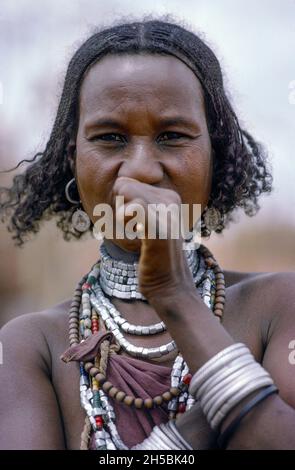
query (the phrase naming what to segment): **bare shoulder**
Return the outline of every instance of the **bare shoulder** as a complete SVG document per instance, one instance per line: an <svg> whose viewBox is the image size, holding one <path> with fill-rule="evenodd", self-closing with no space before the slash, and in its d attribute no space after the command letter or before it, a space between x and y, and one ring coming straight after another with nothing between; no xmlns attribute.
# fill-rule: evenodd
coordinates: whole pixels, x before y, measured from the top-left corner
<svg viewBox="0 0 295 470"><path fill-rule="evenodd" d="M255 278L260 277L264 275L269 273L261 272L247 272L228 270L224 270L225 283L226 287L230 287L243 281L251 280Z"/></svg>
<svg viewBox="0 0 295 470"><path fill-rule="evenodd" d="M247 295L249 299L264 301L264 303L270 303L274 306L278 306L286 303L287 299L294 298L295 294L293 294L295 283L295 271L283 272L248 272L228 271L224 271L225 280L225 284L229 292L234 292L238 295L242 295L244 300L246 300Z"/></svg>
<svg viewBox="0 0 295 470"><path fill-rule="evenodd" d="M58 336L65 323L62 318L63 306L58 306L43 312L36 312L22 315L10 321L3 326L0 332L0 338L3 355L3 360L0 370L0 382L5 383L5 387L0 388L0 408L1 420L0 449L64 449L68 438L70 447L73 441L69 432L64 432L67 423L64 418L60 400L52 379L55 372L54 350L50 344L50 335L54 333ZM46 433L44 433L44 423L46 423Z"/></svg>
<svg viewBox="0 0 295 470"><path fill-rule="evenodd" d="M227 299L226 303L228 307L225 311L227 314L226 324L231 331L233 325L237 324L245 331L252 328L262 332L262 338L265 345L274 330L278 331L280 325L288 323L294 323L295 311L295 272L275 272L247 273L233 272L225 272L225 280L228 279L227 288Z"/></svg>
<svg viewBox="0 0 295 470"><path fill-rule="evenodd" d="M254 356L268 371L279 389L281 397L291 406L295 406L294 396L295 332L295 271L290 272L269 272L246 278L228 288L228 297L230 306L228 310L225 326L235 340L247 344Z"/></svg>
<svg viewBox="0 0 295 470"><path fill-rule="evenodd" d="M24 314L12 319L3 326L0 331L1 340L3 344L4 354L5 354L6 345L22 352L22 354L28 357L34 357L34 361L38 361L40 366L48 372L48 375L51 375L52 358L52 351L59 345L58 349L68 348L67 337L67 323L68 312L70 305L70 299L42 311Z"/></svg>
<svg viewBox="0 0 295 470"><path fill-rule="evenodd" d="M253 292L256 296L259 291L262 298L267 292L267 298L265 300L269 299L272 302L276 302L276 305L286 301L286 296L288 298L292 297L295 284L295 271L283 272L248 272L228 271L224 271L225 279L225 285L233 291L242 292L250 294Z"/></svg>

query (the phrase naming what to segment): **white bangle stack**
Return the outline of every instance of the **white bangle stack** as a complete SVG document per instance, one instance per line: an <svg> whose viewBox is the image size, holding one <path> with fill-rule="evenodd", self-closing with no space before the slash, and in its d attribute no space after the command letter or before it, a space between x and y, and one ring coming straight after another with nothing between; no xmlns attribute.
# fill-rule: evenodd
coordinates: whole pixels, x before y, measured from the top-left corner
<svg viewBox="0 0 295 470"><path fill-rule="evenodd" d="M217 430L225 418L237 404L253 392L273 384L273 381L268 372L256 361L248 348L243 343L236 343L221 351L213 357L198 370L194 375L190 383L189 392L199 403L212 429Z"/></svg>
<svg viewBox="0 0 295 470"><path fill-rule="evenodd" d="M131 450L193 450L189 443L184 439L178 431L173 421L169 421L165 424L162 424L154 427L150 435L142 442L131 448Z"/></svg>

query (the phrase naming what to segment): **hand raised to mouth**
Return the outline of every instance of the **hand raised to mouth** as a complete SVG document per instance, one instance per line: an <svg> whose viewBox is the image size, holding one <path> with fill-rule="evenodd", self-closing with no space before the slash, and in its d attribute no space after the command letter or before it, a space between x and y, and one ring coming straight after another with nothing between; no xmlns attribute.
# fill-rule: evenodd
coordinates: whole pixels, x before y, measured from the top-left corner
<svg viewBox="0 0 295 470"><path fill-rule="evenodd" d="M177 224L179 228L181 199L177 192L170 189L156 187L128 177L119 177L113 186L112 197L124 196L124 202L116 212L116 223L122 224L127 227L129 222L135 229L134 237L139 237L141 246L138 270L139 288L142 294L151 302L164 295L171 295L179 289L195 291L192 275L189 269L183 248L183 238L179 229L177 238L172 236ZM160 213L156 210L159 203L166 212L166 221L160 220L167 226L165 235L162 239L159 231ZM135 211L140 215L135 221L133 215ZM169 206L174 209L170 212L166 210Z"/></svg>

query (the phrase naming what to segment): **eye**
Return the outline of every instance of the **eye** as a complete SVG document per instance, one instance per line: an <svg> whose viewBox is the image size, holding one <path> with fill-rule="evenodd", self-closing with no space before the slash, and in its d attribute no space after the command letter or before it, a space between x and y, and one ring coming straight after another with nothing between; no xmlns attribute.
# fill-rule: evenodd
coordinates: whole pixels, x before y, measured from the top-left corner
<svg viewBox="0 0 295 470"><path fill-rule="evenodd" d="M189 137L181 133L170 131L172 132L167 131L169 132L162 133L158 139L159 140L166 141L173 140L177 140L183 138L189 138Z"/></svg>
<svg viewBox="0 0 295 470"><path fill-rule="evenodd" d="M95 141L100 140L104 142L111 142L109 143L118 142L125 142L125 138L121 134L111 133L107 133L109 134L104 134L96 136L90 139L91 141Z"/></svg>

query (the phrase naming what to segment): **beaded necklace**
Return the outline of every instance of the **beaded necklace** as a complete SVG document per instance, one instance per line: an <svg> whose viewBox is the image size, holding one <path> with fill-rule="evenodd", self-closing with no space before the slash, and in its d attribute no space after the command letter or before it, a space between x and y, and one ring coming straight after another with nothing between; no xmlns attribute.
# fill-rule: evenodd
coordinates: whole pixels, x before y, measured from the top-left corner
<svg viewBox="0 0 295 470"><path fill-rule="evenodd" d="M166 401L169 412L169 419L176 419L177 414L186 412L195 402L193 398L188 392L191 376L187 365L179 351L171 370L171 388L161 395L146 399L130 396L114 387L107 379L106 370L108 355L122 349L131 356L144 359L162 356L177 348L174 341L157 348L146 348L134 346L124 338L123 332L136 335L152 335L163 331L167 328L163 322L145 327L128 323L104 294L112 291L112 295L121 298L139 298L145 300L138 290L138 281L136 277L136 263L127 264L110 258L101 244L101 260L95 264L89 274L83 277L76 289L71 305L69 315L69 338L71 346L77 345L99 331L101 321L107 330L112 332L116 341L116 345L111 345L109 341L104 341L101 346L100 355L96 357L95 361L80 362L80 395L81 403L86 413L85 426L82 435L81 448L87 448L91 430L94 434L96 450L104 450L127 449L117 430L115 413L109 398L113 399L125 406L147 409L160 406ZM221 321L225 302L225 285L223 272L210 251L205 246L201 245L198 249L186 253L188 264L192 273L195 285L205 304L212 310L214 315ZM101 270L104 274L101 281ZM126 290L126 286L134 288Z"/></svg>

